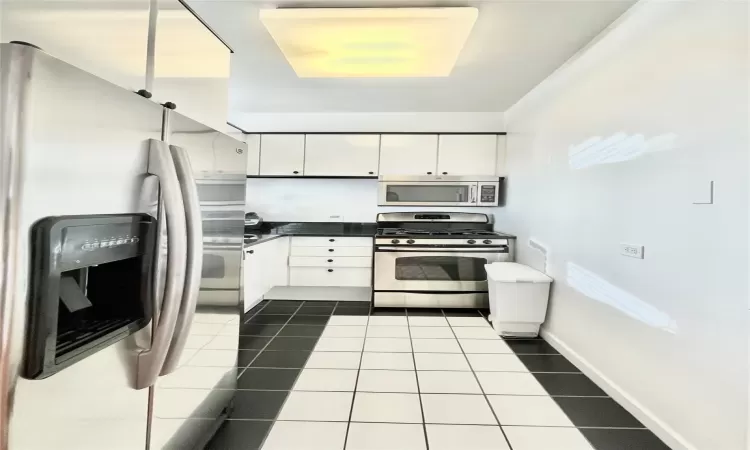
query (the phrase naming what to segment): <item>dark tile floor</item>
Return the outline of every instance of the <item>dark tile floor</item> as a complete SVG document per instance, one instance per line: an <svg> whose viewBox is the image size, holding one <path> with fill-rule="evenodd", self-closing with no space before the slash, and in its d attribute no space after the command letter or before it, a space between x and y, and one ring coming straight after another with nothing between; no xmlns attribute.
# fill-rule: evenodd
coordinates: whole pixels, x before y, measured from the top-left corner
<svg viewBox="0 0 750 450"><path fill-rule="evenodd" d="M486 320L486 311L474 310L408 309L371 309L367 302L274 301L261 303L247 313L241 327L238 388L231 415L205 450L418 450L667 450L669 448L543 339L503 340L496 336Z"/></svg>

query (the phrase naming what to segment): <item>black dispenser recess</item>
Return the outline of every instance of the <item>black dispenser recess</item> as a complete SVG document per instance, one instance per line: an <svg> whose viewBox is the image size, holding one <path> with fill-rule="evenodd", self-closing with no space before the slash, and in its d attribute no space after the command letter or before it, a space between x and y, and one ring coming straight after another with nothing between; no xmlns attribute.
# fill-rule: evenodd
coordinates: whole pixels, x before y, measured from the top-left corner
<svg viewBox="0 0 750 450"><path fill-rule="evenodd" d="M31 231L31 268L24 377L34 379L46 378L143 328L151 319L152 267L155 254L156 222L151 216L138 214L123 215L71 216L47 217L35 223Z"/></svg>

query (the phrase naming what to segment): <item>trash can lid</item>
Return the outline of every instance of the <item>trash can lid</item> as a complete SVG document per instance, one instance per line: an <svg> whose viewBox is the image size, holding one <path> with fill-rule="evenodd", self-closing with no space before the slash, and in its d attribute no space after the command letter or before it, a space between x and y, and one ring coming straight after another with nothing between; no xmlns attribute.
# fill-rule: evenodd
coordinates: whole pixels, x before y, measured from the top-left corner
<svg viewBox="0 0 750 450"><path fill-rule="evenodd" d="M511 262L498 262L484 265L488 276L491 280L501 282L529 282L536 283L551 282L552 278L547 275L528 266L522 264Z"/></svg>

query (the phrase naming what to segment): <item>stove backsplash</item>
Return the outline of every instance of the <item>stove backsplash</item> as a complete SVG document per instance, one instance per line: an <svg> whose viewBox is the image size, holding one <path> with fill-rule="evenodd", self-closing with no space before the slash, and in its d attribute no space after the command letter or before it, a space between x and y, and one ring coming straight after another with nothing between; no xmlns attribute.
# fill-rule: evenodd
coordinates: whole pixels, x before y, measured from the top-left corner
<svg viewBox="0 0 750 450"><path fill-rule="evenodd" d="M498 207L477 208L435 207L379 207L377 197L377 179L293 179L250 178L247 181L247 201L246 210L257 212L265 221L310 222L334 221L339 222L373 222L378 212L401 211L463 211L495 215Z"/></svg>

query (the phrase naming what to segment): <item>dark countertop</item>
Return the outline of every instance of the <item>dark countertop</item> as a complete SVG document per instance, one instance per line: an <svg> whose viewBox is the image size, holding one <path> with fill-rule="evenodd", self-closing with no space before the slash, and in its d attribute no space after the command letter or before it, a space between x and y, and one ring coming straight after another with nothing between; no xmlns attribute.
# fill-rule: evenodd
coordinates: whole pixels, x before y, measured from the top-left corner
<svg viewBox="0 0 750 450"><path fill-rule="evenodd" d="M252 246L284 236L327 236L350 237L374 237L377 230L377 223L343 222L264 222L260 229L255 229L245 228L245 235L257 235L262 236L256 240L245 240L244 247Z"/></svg>

